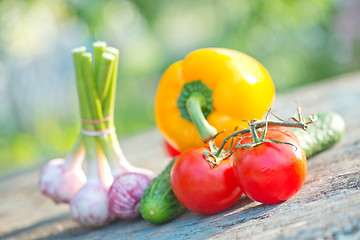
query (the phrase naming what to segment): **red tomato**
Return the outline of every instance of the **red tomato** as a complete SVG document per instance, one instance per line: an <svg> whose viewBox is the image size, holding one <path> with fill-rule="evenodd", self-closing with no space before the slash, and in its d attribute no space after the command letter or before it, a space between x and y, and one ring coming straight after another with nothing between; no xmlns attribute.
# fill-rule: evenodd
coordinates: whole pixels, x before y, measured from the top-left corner
<svg viewBox="0 0 360 240"><path fill-rule="evenodd" d="M192 211L202 214L214 214L225 210L234 204L240 197L242 193L235 181L232 169L232 162L228 159L224 160L218 165L214 167L208 162L203 154L204 150L211 150L206 146L202 146L187 150L178 157L173 166L171 174L171 183L173 191L178 200L187 208Z"/></svg>
<svg viewBox="0 0 360 240"><path fill-rule="evenodd" d="M181 152L180 152L171 146L168 142L164 140L164 145L166 152L169 155L167 156L174 157L175 157L181 154Z"/></svg>
<svg viewBox="0 0 360 240"><path fill-rule="evenodd" d="M241 148L236 151L231 158L233 161L233 168L235 179L245 195L254 200L262 203L271 204L285 201L297 193L305 181L307 170L307 162L305 154L300 146L295 134L290 129L276 128L269 128L266 135L266 139L270 139L293 144L294 146L288 144L272 143L267 142L255 147L249 149ZM252 138L246 138L241 141L242 144L252 142Z"/></svg>
<svg viewBox="0 0 360 240"><path fill-rule="evenodd" d="M288 127L271 126L269 128L268 126L268 131L273 131L280 132L288 136L289 137L293 138L298 144L299 142L299 141L295 133Z"/></svg>

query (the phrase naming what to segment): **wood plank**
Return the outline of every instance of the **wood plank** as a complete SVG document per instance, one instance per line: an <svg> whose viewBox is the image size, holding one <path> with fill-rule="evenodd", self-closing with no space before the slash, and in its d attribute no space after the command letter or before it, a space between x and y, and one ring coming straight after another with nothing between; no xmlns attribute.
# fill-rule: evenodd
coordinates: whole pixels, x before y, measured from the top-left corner
<svg viewBox="0 0 360 240"><path fill-rule="evenodd" d="M169 223L158 226L153 225L141 219L130 221L117 221L106 227L98 229L87 229L70 220L68 216L68 206L55 204L40 194L37 189L38 168L0 178L0 239L147 239L209 239L235 239L310 239L323 238L336 239L340 238L353 239L360 239L360 115L359 107L360 103L360 73L354 73L307 86L279 95L276 100L274 110L278 115L286 117L295 110L296 106L295 100L304 107L304 111L309 114L323 110L334 110L343 116L347 125L346 136L337 146L310 159L307 180L300 192L284 203L269 205L260 204L244 197L237 204L227 211L211 216L202 216L191 212L187 212L177 219ZM162 139L158 131L154 129L121 141L122 146L125 153L133 164L150 168L158 172L165 166L168 160L162 148ZM136 149L140 144L143 148L142 152Z"/></svg>

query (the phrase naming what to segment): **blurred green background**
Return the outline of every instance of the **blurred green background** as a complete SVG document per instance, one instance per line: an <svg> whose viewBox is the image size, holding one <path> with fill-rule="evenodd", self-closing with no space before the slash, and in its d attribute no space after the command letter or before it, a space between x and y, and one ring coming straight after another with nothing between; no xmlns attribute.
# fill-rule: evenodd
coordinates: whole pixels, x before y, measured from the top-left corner
<svg viewBox="0 0 360 240"><path fill-rule="evenodd" d="M153 105L157 84L163 72L172 62L182 59L192 50L204 47L222 47L236 49L253 56L267 68L272 76L278 92L347 72L359 69L360 63L360 0L278 0L274 1L258 0L195 0L172 1L158 0L122 0L94 1L76 0L72 1L56 0L0 0L0 174L35 165L55 157L64 156L69 150L79 130L79 118L75 79L70 52L72 48L84 45L90 48L93 41L102 40L119 49L121 53L119 68L116 114L117 131L120 138L155 126L153 111Z"/></svg>

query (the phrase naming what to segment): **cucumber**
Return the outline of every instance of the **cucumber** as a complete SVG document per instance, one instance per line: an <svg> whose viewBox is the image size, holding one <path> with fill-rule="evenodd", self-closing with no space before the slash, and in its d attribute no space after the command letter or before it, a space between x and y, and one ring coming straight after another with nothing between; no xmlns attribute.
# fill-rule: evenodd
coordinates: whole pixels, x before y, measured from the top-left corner
<svg viewBox="0 0 360 240"><path fill-rule="evenodd" d="M318 118L313 124L308 124L308 130L306 131L297 128L291 129L294 131L300 142L300 144L308 158L331 147L339 142L345 131L345 125L344 121L340 115L334 112L329 111L327 112L323 112L316 114Z"/></svg>
<svg viewBox="0 0 360 240"><path fill-rule="evenodd" d="M149 185L146 190L140 202L140 212L143 218L148 221L155 224L159 224L167 222L177 217L183 213L186 209L177 199L172 190L170 179L170 175L172 167L175 161L174 158L161 174L155 178Z"/></svg>

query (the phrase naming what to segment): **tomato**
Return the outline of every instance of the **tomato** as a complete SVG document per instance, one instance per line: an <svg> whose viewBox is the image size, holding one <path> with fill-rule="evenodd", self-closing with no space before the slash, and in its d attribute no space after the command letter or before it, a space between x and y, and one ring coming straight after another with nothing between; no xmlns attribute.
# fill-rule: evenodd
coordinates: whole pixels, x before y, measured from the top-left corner
<svg viewBox="0 0 360 240"><path fill-rule="evenodd" d="M180 155L180 152L171 146L168 142L164 140L164 147L166 152L168 156L172 157L176 157L176 156Z"/></svg>
<svg viewBox="0 0 360 240"><path fill-rule="evenodd" d="M289 137L293 138L295 142L296 141L299 145L299 141L295 133L288 127L287 127L272 126L268 127L268 133L270 129L270 132L281 132L283 134L287 135Z"/></svg>
<svg viewBox="0 0 360 240"><path fill-rule="evenodd" d="M258 146L248 149L240 148L230 157L233 161L233 168L235 179L245 195L254 200L262 203L271 204L285 201L297 193L304 183L307 172L307 162L305 154L300 145L295 135L291 130L277 127L272 127L267 130L266 138L283 142L291 143L293 145L278 143L273 143L265 142ZM252 142L252 138L246 138L241 140L241 144Z"/></svg>
<svg viewBox="0 0 360 240"><path fill-rule="evenodd" d="M242 193L235 181L232 169L232 163L230 159L226 159L220 162L220 164L213 167L210 163L206 161L206 157L203 155L204 150L210 150L208 146L200 146L188 150L181 154L174 163L171 174L171 183L173 191L178 200L188 209L195 212L206 215L210 214L214 214L225 210L234 204L240 197Z"/></svg>

